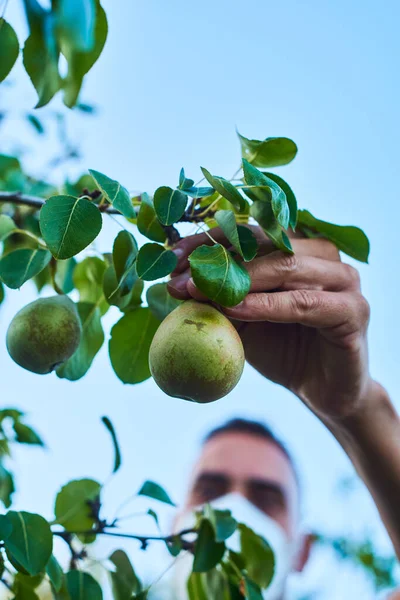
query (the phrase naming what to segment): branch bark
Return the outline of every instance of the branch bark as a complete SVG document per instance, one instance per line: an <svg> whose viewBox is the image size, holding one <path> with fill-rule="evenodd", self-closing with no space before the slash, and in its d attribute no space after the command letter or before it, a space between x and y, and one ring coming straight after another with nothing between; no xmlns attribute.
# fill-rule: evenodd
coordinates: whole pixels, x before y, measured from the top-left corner
<svg viewBox="0 0 400 600"><path fill-rule="evenodd" d="M0 203L9 203L17 205L28 206L40 209L45 202L42 198L25 194L21 192L8 192L0 191ZM121 215L120 211L112 207L107 207L103 212L108 214Z"/></svg>

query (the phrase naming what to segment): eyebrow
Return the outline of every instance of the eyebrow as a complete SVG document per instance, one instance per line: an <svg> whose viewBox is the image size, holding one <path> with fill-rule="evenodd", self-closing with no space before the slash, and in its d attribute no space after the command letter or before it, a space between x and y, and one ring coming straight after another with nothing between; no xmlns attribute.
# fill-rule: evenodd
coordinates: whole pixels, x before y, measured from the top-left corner
<svg viewBox="0 0 400 600"><path fill-rule="evenodd" d="M287 493L284 487L280 484L274 481L268 479L258 478L249 478L245 480L245 485L251 489L266 491L272 491L279 495L286 504L287 500ZM205 482L213 482L221 484L229 485L233 478L222 472L208 471L202 471L195 480L193 487L195 488L197 484Z"/></svg>

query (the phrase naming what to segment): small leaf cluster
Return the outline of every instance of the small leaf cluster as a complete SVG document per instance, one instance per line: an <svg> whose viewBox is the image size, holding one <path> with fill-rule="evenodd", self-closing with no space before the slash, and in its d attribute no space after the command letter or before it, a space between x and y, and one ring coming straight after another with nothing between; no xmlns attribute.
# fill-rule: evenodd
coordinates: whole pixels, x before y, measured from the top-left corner
<svg viewBox="0 0 400 600"><path fill-rule="evenodd" d="M64 104L70 108L76 105L84 77L100 56L106 41L108 29L106 14L98 0L52 0L51 8L46 9L36 0L23 0L24 6L29 28L29 36L25 41L22 51L24 67L38 95L36 108L42 107L49 103L58 91L62 89ZM17 60L20 52L20 43L12 26L2 17L0 21L0 83L8 76ZM59 66L61 55L67 62L68 68L65 77L61 76ZM35 116L31 116L32 125L40 132L41 124Z"/></svg>

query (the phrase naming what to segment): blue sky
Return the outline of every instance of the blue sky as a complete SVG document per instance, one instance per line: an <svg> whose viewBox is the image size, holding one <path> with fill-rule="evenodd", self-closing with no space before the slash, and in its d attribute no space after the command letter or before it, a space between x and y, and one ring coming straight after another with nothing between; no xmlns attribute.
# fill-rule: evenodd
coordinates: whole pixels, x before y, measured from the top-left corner
<svg viewBox="0 0 400 600"><path fill-rule="evenodd" d="M247 137L290 136L298 143L299 155L291 165L279 170L295 190L299 203L321 218L344 224L358 224L369 234L372 250L369 266L360 266L364 292L372 307L369 341L372 374L387 387L396 405L400 409L398 377L398 244L399 194L397 182L400 163L398 146L400 89L398 75L400 5L394 0L380 4L370 1L295 1L269 2L253 0L246 3L204 0L200 3L155 0L115 2L103 0L111 28L105 51L85 82L82 99L100 107L95 118L69 117L70 135L79 141L83 159L65 170L71 177L91 167L119 180L132 191L153 191L160 185L174 185L182 165L192 178L200 178L199 165L226 177L236 171L240 158L235 126ZM99 420L102 414L110 415L118 432L124 456L123 469L106 488L106 506L112 509L121 499L135 492L146 477L163 483L178 501L183 497L186 475L196 454L200 437L216 424L237 414L261 419L273 425L297 458L306 491L305 518L313 527L354 535L371 529L380 548L391 548L367 492L360 485L351 501L342 502L335 492L339 478L352 475L352 466L330 434L290 393L264 380L248 366L238 387L226 399L204 407L167 398L151 380L136 387L122 385L110 369L105 346L88 375L77 384L33 375L14 366L1 343L3 402L24 408L47 442L50 451L22 450L17 453L18 507L51 515L53 494L67 479L85 476L107 479L112 460L109 440ZM16 85L0 100L12 114L3 129L2 150L10 150L15 140L30 148L24 162L29 171L38 173L54 151L54 135L44 148L18 120L19 112L33 107L36 97L20 66L14 77ZM0 341L13 314L35 296L28 284L19 292L13 292L0 311ZM350 589L367 592L360 575L342 570L335 575L342 599ZM19 1L10 0L6 15L23 39L25 28ZM108 250L119 227L111 220L97 243L100 250ZM110 311L105 320L107 328L117 320L118 312ZM313 570L305 576L305 582L319 579ZM337 587L322 597L339 598ZM61 171L50 175L60 181ZM57 99L50 108L62 106Z"/></svg>

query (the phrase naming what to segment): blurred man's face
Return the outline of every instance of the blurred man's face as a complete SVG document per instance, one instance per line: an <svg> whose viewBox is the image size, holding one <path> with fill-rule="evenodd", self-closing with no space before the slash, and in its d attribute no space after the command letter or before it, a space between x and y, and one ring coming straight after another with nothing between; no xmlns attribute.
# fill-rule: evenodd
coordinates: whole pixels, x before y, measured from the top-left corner
<svg viewBox="0 0 400 600"><path fill-rule="evenodd" d="M272 442L248 433L229 432L220 434L206 442L194 470L185 508L190 509L235 491L244 496L254 505L282 526L290 540L295 536L299 517L299 499L298 486L293 469L288 459L279 447Z"/></svg>

